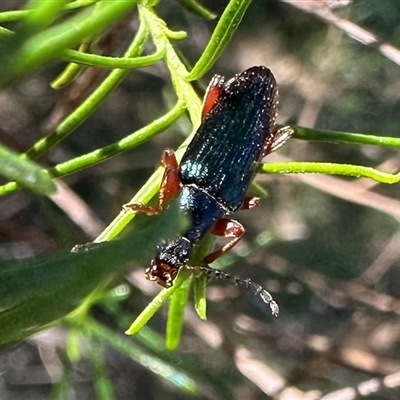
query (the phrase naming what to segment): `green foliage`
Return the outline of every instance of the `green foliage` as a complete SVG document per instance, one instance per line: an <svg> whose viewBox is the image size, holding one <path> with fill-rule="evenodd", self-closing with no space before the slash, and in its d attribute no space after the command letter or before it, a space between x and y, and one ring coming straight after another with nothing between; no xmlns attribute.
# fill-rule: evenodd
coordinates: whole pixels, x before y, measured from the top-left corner
<svg viewBox="0 0 400 400"><path fill-rule="evenodd" d="M0 186L0 195L5 195L25 187L43 195L50 195L55 187L52 179L79 172L134 148L163 132L187 112L195 132L201 113L201 100L192 84L210 70L221 55L238 27L251 1L247 0L230 0L221 15L203 52L192 68L188 68L174 42L186 38L186 32L173 32L155 10L158 1L94 0L69 1L31 1L25 10L0 13L0 23L12 23L11 29L1 28L0 33L1 41L0 88L6 88L52 63L63 61L70 63L53 83L53 89L62 88L74 81L85 66L111 70L98 87L52 131L36 143L24 154L18 155L5 146L0 145L0 174L11 181ZM111 241L123 232L136 214L121 207L121 211L96 240L96 242L112 241L87 253L69 253L19 262L3 262L0 268L0 345L18 341L62 319L71 329L67 353L73 363L81 357L77 343L81 334L87 334L93 345L105 342L156 373L187 393L198 393L195 370L173 368L160 343L154 337L145 344L138 345L113 333L90 318L87 313L91 305L104 302L110 282L125 269L125 263L130 260L144 260L160 239L181 231L182 225L174 210L159 218L152 218L148 229L133 233L122 240ZM50 168L45 168L35 161L61 143L85 121L89 118L132 70L152 65L159 62L166 63L176 96L175 103L166 113L135 132L112 144L66 161ZM194 277L186 270L182 270L172 288L162 290L133 323L126 333L135 334L143 341L143 331L148 333L146 325L163 304L171 299L167 323L166 348L171 350L178 347L183 324L183 315L192 282L194 282L196 311L202 319L206 318L205 286L207 282L204 275ZM381 183L398 183L400 175L385 173L372 168L358 165L334 163L282 163L262 164L259 172L271 174L304 173L319 173L369 178ZM134 14L140 23L122 58L89 54L91 44L122 19ZM400 139L396 138L317 130L294 125L294 138L308 140L393 147L400 148ZM95 351L89 355L97 381L96 391L99 399L113 399L112 387L106 376L103 359ZM136 203L147 203L156 195L162 172L160 167L129 202ZM192 0L180 0L179 4L203 18L213 19L216 15ZM179 158L190 139L190 135L182 144L177 152ZM144 54L149 42L156 48L152 54ZM207 381L217 391L222 391L209 376ZM57 388L59 399L63 396L62 380ZM210 243L205 243L199 250L200 254L210 247ZM125 327L132 321L123 320Z"/></svg>
<svg viewBox="0 0 400 400"><path fill-rule="evenodd" d="M4 146L0 145L0 175L2 175L8 179L15 180L15 186L20 185L31 189L42 195L48 195L54 192L56 188L54 183L49 176L47 172L43 170L40 166L29 160L20 156Z"/></svg>
<svg viewBox="0 0 400 400"><path fill-rule="evenodd" d="M139 261L145 258L150 257L161 238L171 236L176 232L182 230L182 224L177 224L180 220L177 210L169 216L167 212L162 217L158 217L148 228L130 234L124 239L110 242L85 251L71 252L16 262L4 263L0 269L0 328L0 345L21 340L74 311L73 318L78 320L86 317L87 312L91 305L97 301L102 289L118 274L126 270L126 262L135 260Z"/></svg>

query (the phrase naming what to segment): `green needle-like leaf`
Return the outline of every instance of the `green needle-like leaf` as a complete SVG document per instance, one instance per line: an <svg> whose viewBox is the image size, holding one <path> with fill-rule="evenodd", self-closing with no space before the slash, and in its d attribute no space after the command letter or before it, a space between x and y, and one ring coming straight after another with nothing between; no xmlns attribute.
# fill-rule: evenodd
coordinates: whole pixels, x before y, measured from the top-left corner
<svg viewBox="0 0 400 400"><path fill-rule="evenodd" d="M113 1L101 1L90 7L54 26L52 26L36 34L32 29L24 29L24 23L21 21L22 26L21 31L16 30L16 35L3 42L0 51L0 56L3 61L0 66L0 87L5 87L13 83L32 72L64 50L84 41L87 37L91 37L99 33L124 16L135 7L137 0L115 0ZM32 18L32 13L28 13L27 19ZM45 2L49 4L54 2Z"/></svg>
<svg viewBox="0 0 400 400"><path fill-rule="evenodd" d="M319 173L335 175L342 175L360 178L361 177L369 178L381 183L392 184L400 182L400 174L395 174L385 173L372 168L356 165L333 163L305 162L285 162L281 163L262 163L258 171L264 173L285 174L308 173Z"/></svg>
<svg viewBox="0 0 400 400"><path fill-rule="evenodd" d="M54 192L56 188L48 173L39 166L33 162L24 158L5 147L0 144L0 174L8 179L17 181L20 186L29 188L43 195L48 195Z"/></svg>
<svg viewBox="0 0 400 400"><path fill-rule="evenodd" d="M226 46L239 25L247 9L251 2L251 0L231 0L222 15L217 25L207 46L199 59L191 71L186 77L186 81L192 81L201 78L213 65L220 56Z"/></svg>
<svg viewBox="0 0 400 400"><path fill-rule="evenodd" d="M32 148L27 151L27 156L31 158L37 158L44 154L61 141L65 139L70 134L91 115L104 100L121 82L130 70L114 69L109 75L91 95L67 117L60 123L56 130L37 142ZM127 58L140 56L148 36L148 33L145 27L141 24L134 39L124 55Z"/></svg>
<svg viewBox="0 0 400 400"><path fill-rule="evenodd" d="M142 262L150 257L161 238L171 236L182 230L182 220L174 206L171 210L156 218L152 218L152 223L148 228L131 234L124 239L102 244L92 250L73 253L69 252L17 262L1 263L0 271L0 344L18 341L41 329L46 325L51 323L68 314L82 304L83 299L99 286L126 269L126 262L134 260Z"/></svg>
<svg viewBox="0 0 400 400"><path fill-rule="evenodd" d="M167 323L166 340L166 347L170 350L174 350L178 347L184 321L184 310L188 299L191 283L191 279L187 279L175 292L171 299L169 310Z"/></svg>
<svg viewBox="0 0 400 400"><path fill-rule="evenodd" d="M79 51L71 50L65 50L62 55L62 58L67 61L89 66L105 68L110 68L129 69L149 66L155 63L164 57L165 49L161 49L151 55L139 57L109 57L92 54L87 54Z"/></svg>
<svg viewBox="0 0 400 400"><path fill-rule="evenodd" d="M208 282L207 278L205 274L200 274L195 277L194 286L194 295L195 309L199 317L203 320L207 320L206 311L206 287Z"/></svg>
<svg viewBox="0 0 400 400"><path fill-rule="evenodd" d="M400 148L400 138L394 137L390 137L368 134L364 134L343 132L322 130L299 126L291 126L294 131L293 138L307 140L311 140L335 143L363 144L366 145L374 145Z"/></svg>
<svg viewBox="0 0 400 400"><path fill-rule="evenodd" d="M180 271L180 272L174 282L173 286L167 289L163 289L148 305L140 314L131 325L125 333L129 335L135 334L142 329L163 304L169 299L172 295L185 281L189 275L189 271L184 269Z"/></svg>
<svg viewBox="0 0 400 400"><path fill-rule="evenodd" d="M190 377L183 369L176 367L177 362L172 363L168 360L164 360L151 354L128 338L122 337L111 330L98 323L90 318L86 318L83 330L89 332L92 336L105 342L123 354L134 360L143 366L185 392L192 395L198 393L199 387L195 380Z"/></svg>
<svg viewBox="0 0 400 400"><path fill-rule="evenodd" d="M201 17L205 19L211 20L216 18L218 15L214 13L209 10L196 1L194 0L177 0L181 6L188 10L188 11Z"/></svg>
<svg viewBox="0 0 400 400"><path fill-rule="evenodd" d="M70 62L59 75L59 76L54 79L50 84L53 89L58 90L63 88L67 86L75 80L83 69L83 65L72 62ZM79 47L78 53L83 54L87 52L90 47L91 42L89 40L82 43Z"/></svg>

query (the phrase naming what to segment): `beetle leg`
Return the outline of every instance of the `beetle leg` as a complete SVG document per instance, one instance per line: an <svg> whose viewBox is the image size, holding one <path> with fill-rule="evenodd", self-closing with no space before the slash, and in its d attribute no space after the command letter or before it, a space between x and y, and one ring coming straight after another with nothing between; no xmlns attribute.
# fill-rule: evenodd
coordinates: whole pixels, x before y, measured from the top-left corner
<svg viewBox="0 0 400 400"><path fill-rule="evenodd" d="M294 132L293 128L289 126L285 126L281 128L273 130L268 139L265 145L263 153L263 157L264 157L280 148L283 144L284 145Z"/></svg>
<svg viewBox="0 0 400 400"><path fill-rule="evenodd" d="M125 207L137 212L143 212L149 215L153 215L157 214L167 207L173 199L174 199L180 194L181 185L179 175L179 166L174 151L169 148L164 150L159 166L160 166L165 168L159 191L158 200L156 207L153 207L146 204L138 203L126 204Z"/></svg>
<svg viewBox="0 0 400 400"><path fill-rule="evenodd" d="M245 231L244 227L236 220L224 219L222 218L217 221L212 231L213 235L221 236L229 238L233 238L230 242L225 245L220 249L212 253L207 256L203 260L205 264L209 264L213 262L223 254L232 248L238 243Z"/></svg>
<svg viewBox="0 0 400 400"><path fill-rule="evenodd" d="M239 208L242 210L248 210L253 208L259 205L260 202L260 198L258 197L254 197L246 196L241 207Z"/></svg>

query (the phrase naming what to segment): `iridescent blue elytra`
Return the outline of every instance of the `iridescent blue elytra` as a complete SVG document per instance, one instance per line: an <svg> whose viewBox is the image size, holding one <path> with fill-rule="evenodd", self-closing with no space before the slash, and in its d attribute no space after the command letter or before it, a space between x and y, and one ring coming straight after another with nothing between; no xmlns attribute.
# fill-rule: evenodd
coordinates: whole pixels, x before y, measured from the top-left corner
<svg viewBox="0 0 400 400"><path fill-rule="evenodd" d="M260 66L247 69L226 82L222 76L216 75L210 83L204 100L202 122L178 166L172 150L165 150L163 162L166 168L160 191L159 203L156 209L141 205L129 206L134 210L155 214L162 208L162 202L174 191L178 190L181 211L188 212L191 218L191 225L183 235L159 245L157 254L146 271L147 278L167 287L171 285L181 266L188 266L194 246L209 232L234 239L227 245L204 258L204 265L213 261L236 244L244 232L243 226L236 221L226 218L240 208L250 208L257 204L253 199L247 198L246 194L262 158L278 148L290 137L291 131L287 129L275 130L274 126L277 112L278 94L275 78L268 68ZM273 300L267 292L260 288L264 301L273 304ZM255 283L252 287L259 291L259 287Z"/></svg>
<svg viewBox="0 0 400 400"><path fill-rule="evenodd" d="M225 82L223 77L217 75L210 84L219 88L218 96L203 120L181 161L179 168L179 174L183 188L180 200L182 209L191 211L192 225L183 236L192 242L200 240L212 227L218 219L235 211L241 207L257 166L264 151L275 122L278 97L276 82L270 70L264 67L253 67Z"/></svg>
<svg viewBox="0 0 400 400"><path fill-rule="evenodd" d="M264 67L253 67L240 74L224 83L222 77L216 78L221 91L219 96L210 110L205 116L193 139L187 149L180 164L180 177L183 185L194 184L214 198L218 203L231 212L241 207L248 188L254 176L256 167L263 153L274 126L277 110L278 94L275 79L270 70Z"/></svg>

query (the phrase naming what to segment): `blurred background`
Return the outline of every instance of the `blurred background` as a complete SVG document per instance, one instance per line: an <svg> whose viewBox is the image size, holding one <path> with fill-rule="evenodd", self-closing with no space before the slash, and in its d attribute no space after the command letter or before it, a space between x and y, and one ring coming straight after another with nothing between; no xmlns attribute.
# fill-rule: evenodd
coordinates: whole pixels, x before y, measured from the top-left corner
<svg viewBox="0 0 400 400"><path fill-rule="evenodd" d="M188 306L181 345L171 357L161 348L146 352L164 357L165 365L140 362L100 342L95 350L105 352L106 375L112 384L115 399L246 399L250 400L353 399L395 400L400 398L400 237L398 230L400 218L399 185L382 185L370 180L318 175L263 175L256 178L268 193L256 210L238 212L236 218L247 228L241 243L213 265L262 284L272 293L282 309L278 318L272 317L268 306L241 288L213 280L208 287L208 321L201 321ZM253 65L265 65L273 71L280 89L279 124L293 124L321 129L398 137L400 101L400 55L400 3L396 1L354 0L275 1L254 0L225 52L201 83L205 87L215 72L229 77ZM109 224L153 172L164 147L178 147L192 129L186 115L165 132L133 150L63 179L58 195L48 199L24 190L0 198L0 257L7 261L70 249L75 244L91 241ZM119 140L165 113L175 100L168 70L162 62L151 67L132 71L101 107L68 138L40 162L49 167ZM66 385L66 399L95 399L95 372L85 357L75 364L69 363L64 352L69 329L57 326L0 353L0 399L57 399L53 383ZM0 94L0 142L22 153L57 124L106 76L106 72L88 68L72 86L55 92L49 85L65 65L55 63ZM293 139L265 161L321 161L364 165L393 173L399 170L399 149L302 141ZM144 279L144 265L132 265L132 271L123 282L131 293L112 310L99 306L92 310L93 317L122 337L131 320L125 316L137 316L160 288ZM175 43L190 65L198 60L216 24L186 12L176 1L164 0L156 8L171 29L188 31L188 39ZM120 55L138 24L136 16L123 21L97 43L98 53ZM185 393L160 376L168 375L168 365L187 371L200 387L198 394ZM149 323L152 334L165 335L166 306ZM206 0L201 3L220 15L227 2ZM1 11L23 7L25 1L1 1ZM82 354L93 352L93 342L81 338Z"/></svg>

